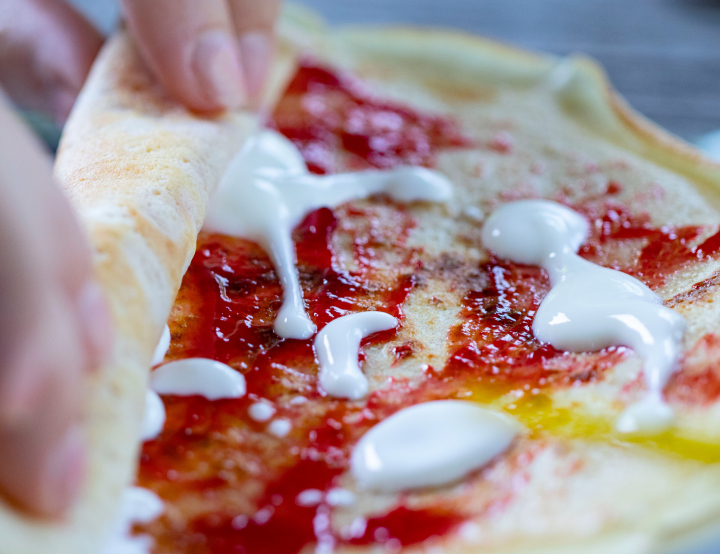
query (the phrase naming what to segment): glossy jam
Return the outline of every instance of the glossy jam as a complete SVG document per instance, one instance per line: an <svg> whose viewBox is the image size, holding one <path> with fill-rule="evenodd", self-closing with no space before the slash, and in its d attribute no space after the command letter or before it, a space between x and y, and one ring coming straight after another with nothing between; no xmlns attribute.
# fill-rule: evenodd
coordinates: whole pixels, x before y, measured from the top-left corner
<svg viewBox="0 0 720 554"><path fill-rule="evenodd" d="M429 382L423 383L438 396L453 396L492 405L509 413L537 435L549 434L568 438L575 437L613 443L630 443L671 455L711 463L720 461L720 443L704 441L674 428L654 437L620 437L614 429L612 416L605 418L555 405L551 397L553 391L602 380L604 372L630 354L626 348L609 348L595 353L569 354L540 343L533 336L531 326L534 313L549 288L549 281L545 272L538 268L491 260L481 267L486 276L486 285L481 290L469 292L464 299L458 322L449 332L450 358L442 372L428 371ZM720 378L712 361L720 357L720 337L709 335L702 339L685 360L682 371L672 377L665 390L668 400L694 406L710 404L720 398Z"/></svg>
<svg viewBox="0 0 720 554"><path fill-rule="evenodd" d="M273 116L273 125L298 146L306 160L310 170L317 173L334 172L339 168L362 169L369 167L388 168L403 164L433 167L438 149L470 145L469 141L461 134L457 124L449 119L417 112L400 104L377 98L368 92L361 83L349 75L335 72L306 60L302 63Z"/></svg>
<svg viewBox="0 0 720 554"><path fill-rule="evenodd" d="M612 428L612 421L555 406L551 399L551 392L560 388L576 386L602 379L604 372L630 354L626 348L610 348L591 353L573 354L559 351L536 340L531 329L534 314L549 288L547 273L537 268L492 259L481 265L485 286L468 292L463 301L457 324L450 331L448 338L451 353L445 369L430 373L449 388L466 391L464 397L501 407L535 432L571 437L582 437L610 442L621 441ZM653 288L660 288L672 274L688 267L692 262L717 256L719 252L714 246L717 233L696 245L691 241L707 231L702 227L652 228L648 215L631 213L619 202L603 197L570 206L590 219L592 233L580 251L584 257L596 263L632 274ZM720 340L714 334L703 338L683 363L683 370L672 377L664 392L671 401L694 405L710 404L720 398L720 378L712 363L706 362L720 357ZM720 444L707 443L674 429L652 438L633 438L628 441L659 451L706 462L720 462ZM620 192L620 184L612 184L613 191Z"/></svg>
<svg viewBox="0 0 720 554"><path fill-rule="evenodd" d="M228 364L245 374L248 392L245 398L211 402L199 397L165 397L168 422L158 439L144 444L138 482L158 492L170 506L165 517L147 527L156 539L157 552L194 552L295 553L309 544L413 544L446 532L465 516L444 508L401 507L368 517L362 531L332 528L329 505L299 506L294 499L306 488L328 491L347 468L352 445L379 420L424 397L406 390L402 381L391 391L371 394L364 404L340 401L320 395L317 385L317 366L311 341L279 339L271 329L282 293L270 260L255 243L216 235L200 235L196 254L185 276L171 319L173 342L165 360L194 356L210 357ZM273 124L300 147L311 170L321 174L338 168L391 167L400 164L432 165L438 148L467 144L453 122L369 97L353 79L304 63L274 113ZM405 244L416 222L402 206L378 198L368 205L352 204L335 210L321 209L309 215L294 233L301 284L310 317L319 327L344 314L371 309L385 311L403 321L402 305L418 281L417 252ZM246 416L249 406L261 398L273 403L277 417L290 419L293 427L282 440L265 432L269 422L257 422ZM398 330L374 334L363 341L363 347L392 341ZM352 260L334 260L332 241L349 244ZM292 403L302 397L304 404Z"/></svg>
<svg viewBox="0 0 720 554"><path fill-rule="evenodd" d="M345 471L352 444L379 418L394 412L405 403L394 396L373 395L367 402L374 405L371 413L364 412L364 406L324 397L317 390L317 367L311 341L278 339L271 329L280 291L270 263L262 250L250 242L214 235L203 235L185 280L172 319L174 340L167 360L198 354L228 363L246 375L248 393L245 398L211 402L199 397L165 397L168 423L158 439L144 444L139 481L167 498L193 499L197 506L203 506L202 515L191 519L192 537L203 537L197 551L222 552L235 548L245 552L296 552L307 543L319 540L314 522L321 508L296 506L294 498L306 488L330 489L337 475ZM310 215L296 231L299 267L311 316L318 326L347 313L368 309L386 311L402 319L401 305L415 284L412 251L403 246L413 220L401 207L381 203L376 207L350 213L340 210L348 239L363 231L354 251L362 253L355 260L357 271L344 271L334 266L329 242L337 230L337 218L325 208ZM261 514L273 512L267 521L250 519L240 528L236 518L243 510L231 511L221 499L228 487L243 491L259 486L264 489L256 500ZM261 398L271 401L278 409L275 417L287 417L294 427L284 440L273 438L263 432L267 423L253 422L247 415L249 405ZM161 532L155 532L161 551L179 547L169 525ZM425 536L409 524L412 534L391 537L405 543L421 541ZM393 339L395 329L368 337L365 346ZM388 267L387 258L406 260L379 274L377 266ZM309 401L298 408L289 401L300 394ZM379 244L370 251L366 237L373 235ZM365 234L367 225L374 227L375 233Z"/></svg>
<svg viewBox="0 0 720 554"><path fill-rule="evenodd" d="M613 348L594 353L576 354L560 351L547 344L540 343L533 335L532 322L536 311L550 287L546 272L538 268L492 259L480 267L488 284L481 290L470 291L464 299L458 322L451 330L448 337L451 355L442 373L442 379L449 382L470 378L482 383L487 395L494 398L514 390L527 391L534 389L576 385L598 379L604 370L616 364L625 353L624 349Z"/></svg>
<svg viewBox="0 0 720 554"><path fill-rule="evenodd" d="M411 545L435 537L441 537L462 522L462 518L458 513L440 508L412 510L404 506L399 506L385 515L367 519L365 528L363 533L351 538L348 542L354 545L370 545L380 543L386 543L389 548Z"/></svg>
<svg viewBox="0 0 720 554"><path fill-rule="evenodd" d="M572 207L584 215L591 223L591 236L578 253L589 260L627 273L636 277L653 289L661 288L670 276L699 261L715 257L720 253L720 231L698 242L698 238L706 231L703 227L695 226L676 227L666 226L660 228L652 227L648 214L633 214L619 202L603 199ZM617 183L612 183L607 190L617 190Z"/></svg>
<svg viewBox="0 0 720 554"><path fill-rule="evenodd" d="M301 506L294 499L309 488L325 491L340 485L353 444L374 424L404 407L424 401L446 398L469 398L503 407L536 433L614 441L610 423L553 406L552 391L601 379L604 371L628 354L623 348L570 356L535 341L530 328L535 310L549 287L546 275L538 269L490 260L482 264L479 284L465 293L459 318L448 337L451 355L445 368L428 368L419 380L394 379L359 403L323 397L317 389L317 367L311 341L278 339L272 328L282 293L271 263L261 248L251 242L215 235L201 235L195 256L187 272L171 316L172 343L166 360L197 356L224 361L245 375L248 392L244 398L211 402L199 397L164 397L168 420L161 435L143 446L137 484L157 492L166 503L166 515L141 529L156 538L156 553L186 552L195 553L294 554L311 545L384 545L393 550L447 534L469 516L451 502L404 502L343 528L333 522L334 509L327 505ZM272 124L300 147L310 169L316 173L411 163L432 166L439 149L468 145L454 122L371 97L353 78L304 62L275 111ZM386 311L403 321L403 302L423 278L420 253L406 244L416 222L405 208L380 199L311 213L295 232L301 284L311 319L320 327L340 315L370 309ZM574 207L590 218L594 232L581 253L590 260L631 273L655 288L694 260L716 255L720 247L718 234L697 247L694 242L703 230L695 227L653 229L646 216L630 214L619 202L602 197ZM720 449L671 434L642 445L710 462L720 459ZM265 431L270 422L257 422L248 416L248 407L261 399L273 403L276 418L286 418L293 423L288 435L280 439ZM371 335L363 345L386 348L397 364L422 354L414 345L395 341L397 330ZM343 244L351 259L335 259L333 244ZM513 146L502 137L494 149L509 155ZM613 196L623 190L620 183L610 183L607 194ZM680 382L669 385L680 391L691 390Z"/></svg>

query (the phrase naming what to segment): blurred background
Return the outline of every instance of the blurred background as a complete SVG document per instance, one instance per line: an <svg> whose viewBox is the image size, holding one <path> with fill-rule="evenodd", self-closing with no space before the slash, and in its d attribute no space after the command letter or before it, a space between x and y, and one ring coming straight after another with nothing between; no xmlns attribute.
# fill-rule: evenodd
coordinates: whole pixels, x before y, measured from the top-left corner
<svg viewBox="0 0 720 554"><path fill-rule="evenodd" d="M606 68L613 83L636 109L672 132L688 140L695 140L720 127L720 0L302 0L303 4L318 11L332 24L362 23L385 24L404 24L451 27L491 37L523 47L562 55L579 52L592 56ZM118 10L115 0L73 0L105 32L110 32L117 22Z"/></svg>

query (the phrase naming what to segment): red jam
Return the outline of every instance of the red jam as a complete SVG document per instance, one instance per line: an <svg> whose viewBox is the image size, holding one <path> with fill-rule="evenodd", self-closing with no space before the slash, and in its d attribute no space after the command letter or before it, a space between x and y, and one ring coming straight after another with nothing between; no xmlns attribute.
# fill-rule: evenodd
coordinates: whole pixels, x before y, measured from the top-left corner
<svg viewBox="0 0 720 554"><path fill-rule="evenodd" d="M461 133L458 125L453 121L442 117L420 113L401 104L376 98L356 79L349 74L335 72L304 60L273 115L273 125L296 144L303 154L311 171L318 173L334 172L338 169L392 168L400 164L434 166L437 151L444 148L468 146L470 142Z"/></svg>
<svg viewBox="0 0 720 554"><path fill-rule="evenodd" d="M486 279L486 285L480 290L472 290L465 296L457 324L451 329L448 337L451 355L441 375L442 380L456 385L464 380L471 386L473 380L482 383L484 389L496 395L515 390L529 390L573 385L598 379L604 370L616 364L626 350L615 348L584 354L573 354L558 350L547 344L540 343L534 336L531 328L535 313L550 287L546 272L538 268L491 259L481 267Z"/></svg>
<svg viewBox="0 0 720 554"><path fill-rule="evenodd" d="M588 218L591 224L591 234L579 253L588 260L628 273L638 278L651 288L656 289L664 285L670 276L700 260L716 257L720 251L720 231L698 244L694 244L705 228L698 226L673 227L669 226L658 228L651 226L649 216L645 214L632 214L620 202L603 199L584 203L578 206L571 206ZM608 189L619 187L617 183L611 183Z"/></svg>
<svg viewBox="0 0 720 554"><path fill-rule="evenodd" d="M691 406L706 406L712 404L720 399L720 368L718 368L716 360L720 359L720 336L711 332L702 337L686 355L683 371L677 373L672 376L665 390L666 396L672 401L682 403Z"/></svg>
<svg viewBox="0 0 720 554"><path fill-rule="evenodd" d="M281 291L269 259L256 244L213 234L200 236L197 253L187 273L173 314L173 345L167 357L205 356L228 363L246 375L248 394L244 399L211 401L198 397L164 397L168 419L161 437L144 445L138 483L155 490L166 500L188 501L189 497L204 510L188 521L192 541L201 541L195 546L200 552L296 553L307 543L324 540L338 543L346 540L371 542L367 535L346 538L329 528L319 536L318 521L329 506L298 506L295 497L308 488L331 489L337 476L346 471L351 447L376 421L415 401L412 395L373 394L366 406L324 397L317 389L317 368L311 341L278 339L272 329ZM340 208L344 231L339 231L335 214L324 208L308 216L295 232L300 275L312 320L320 327L336 317L355 311L371 309L384 310L402 319L402 305L415 284L413 252L403 245L414 220L400 207L382 203L361 211ZM388 539L408 545L425 539L463 517L445 511L434 520L431 511L408 509L389 513ZM248 406L262 397L280 407L276 416L288 418L294 426L288 436L279 440L265 433L265 425L247 418ZM330 245L334 232L356 237L356 272L339 270L333 263ZM177 541L190 539L173 534L172 514L169 523L154 532L161 552L180 548ZM257 501L258 510L245 519L242 505L228 505L220 499L233 495L227 489L241 491ZM364 345L391 340L396 331L369 336ZM375 225L377 245L369 250L365 227ZM301 394L309 400L296 409L286 401ZM383 527L383 515L369 519L368 526ZM422 531L413 521L434 521ZM393 271L376 269L389 266L388 257L394 261Z"/></svg>
<svg viewBox="0 0 720 554"><path fill-rule="evenodd" d="M308 488L327 492L348 469L351 447L372 425L403 407L425 399L425 392L410 390L404 381L369 397L364 405L325 397L317 388L317 366L311 341L280 339L272 331L282 292L270 260L259 246L246 240L202 234L198 241L197 252L186 274L171 317L173 340L167 359L201 356L225 362L246 375L247 396L236 400L208 401L200 397L164 397L168 419L160 437L144 444L137 484L155 490L166 502L167 514L144 529L156 538L156 552L188 552L266 554L295 553L312 543L409 545L446 532L466 517L443 507L399 506L385 514L375 514L347 529L334 529L330 524L330 507L323 502L316 506L298 505L295 497ZM390 167L402 163L432 165L437 149L466 144L454 122L373 98L355 80L306 63L301 66L274 114L274 125L299 145L311 170L321 173L341 168ZM378 199L368 207L344 206L334 211L322 209L308 215L294 233L301 286L311 319L321 328L331 320L351 312L381 309L403 320L402 305L418 281L417 252L405 243L416 222L402 206ZM252 421L247 414L249 406L259 399L270 400L278 408L275 418L287 418L293 425L288 435L281 438L266 432L267 423ZM331 249L335 239L352 245L351 271L340 267ZM395 330L372 335L362 345L386 343L397 335ZM290 404L289 399L306 398L303 405Z"/></svg>
<svg viewBox="0 0 720 554"><path fill-rule="evenodd" d="M618 363L627 353L626 348L610 348L591 353L573 354L560 351L535 339L531 327L535 312L549 289L549 279L542 269L492 259L480 267L487 280L483 289L471 291L465 296L457 324L452 328L448 337L451 355L445 368L440 374L442 381L459 388L464 381L470 387L473 380L481 382L484 393L493 397L513 390L531 391L577 385L602 378L603 371ZM586 216L592 226L590 236L580 250L580 255L595 263L631 274L655 289L664 285L670 276L704 259L715 257L720 253L720 231L694 246L705 228L696 226L653 228L647 214L631 214L620 202L602 197L569 206ZM720 397L720 375L706 362L720 356L720 346L714 355L700 356L698 363L690 356L683 371L673 376L667 388L668 397L677 401L693 403L710 403ZM618 194L623 189L619 183L610 182L607 194ZM706 337L696 348L704 352L712 341Z"/></svg>
<svg viewBox="0 0 720 554"><path fill-rule="evenodd" d="M535 339L531 327L535 312L549 289L548 275L541 269L492 259L480 267L488 283L480 290L471 291L465 296L458 323L450 331L449 338L451 356L441 376L444 381L458 384L458 379L474 379L482 383L488 394L496 395L513 390L536 390L548 387L572 386L601 378L604 370L616 364L628 351L623 348L611 348L592 353L575 354L559 351ZM653 228L647 214L631 214L620 202L602 197L569 206L586 216L591 225L591 234L578 253L588 260L635 276L652 288L660 288L671 275L702 259L717 256L720 251L720 232L692 247L693 242L705 229L697 226ZM697 390L699 382L707 386L708 394L718 389L716 374L705 371L688 374L683 372L675 376L667 391L679 398L686 398L690 389ZM607 194L618 194L622 189L620 183L610 182Z"/></svg>
<svg viewBox="0 0 720 554"><path fill-rule="evenodd" d="M370 545L384 542L389 548L406 546L418 543L433 537L441 537L462 522L462 518L456 513L436 508L432 509L412 510L404 506L399 506L384 516L367 519L365 529L349 540L349 544L358 545Z"/></svg>
<svg viewBox="0 0 720 554"><path fill-rule="evenodd" d="M398 378L360 403L331 399L317 390L317 366L311 341L280 339L272 332L282 292L271 262L258 244L216 235L200 235L195 256L185 277L170 320L173 339L168 359L199 356L222 360L246 375L248 394L237 400L208 401L200 397L164 397L168 420L161 435L143 446L137 484L155 490L166 502L166 515L142 529L155 537L157 553L186 552L198 553L293 554L310 545L384 545L392 550L447 534L468 516L454 504L435 499L432 504L405 501L384 513L373 514L340 528L332 524L333 509L323 500L317 505L298 504L296 496L308 489L331 490L347 470L352 446L374 424L405 406L434 399L455 397L479 382L500 392L563 387L598 379L626 353L622 348L581 355L568 354L536 341L530 328L534 314L548 289L547 277L540 269L491 260L481 265L481 285L466 293L458 321L449 334L451 357L442 372L429 367L418 383ZM272 123L301 149L310 169L317 173L371 167L389 168L401 163L432 165L438 149L468 145L454 122L374 98L353 78L304 62L278 106ZM368 207L346 206L315 211L295 231L299 275L310 317L320 327L343 314L370 309L385 311L403 320L402 303L423 278L419 252L406 245L416 221L402 206L377 200ZM669 275L695 260L720 251L720 236L711 237L695 248L689 245L703 230L697 227L652 229L646 217L630 215L619 202L603 199L575 207L590 219L594 232L581 254L590 260L634 274L653 287L661 286ZM252 421L247 414L249 406L262 398L277 406L276 418L287 418L293 426L286 437L276 437L266 431L267 423ZM333 242L351 243L352 260L341 265L333 256ZM391 351L398 364L415 354L415 344L396 344ZM395 338L396 330L370 336L363 344L383 344ZM496 147L509 155L513 144L500 141ZM608 195L620 193L621 184L610 183ZM305 404L290 403L303 396Z"/></svg>

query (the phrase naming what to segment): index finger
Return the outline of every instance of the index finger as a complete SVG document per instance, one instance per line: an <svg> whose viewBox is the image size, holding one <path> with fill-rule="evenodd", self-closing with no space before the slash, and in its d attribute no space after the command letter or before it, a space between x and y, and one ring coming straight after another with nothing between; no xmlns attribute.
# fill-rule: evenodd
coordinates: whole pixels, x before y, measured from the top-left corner
<svg viewBox="0 0 720 554"><path fill-rule="evenodd" d="M231 15L225 0L130 0L122 0L129 27L133 33L144 58L168 93L192 109L210 111L235 108L244 103L247 97L240 56L231 21Z"/></svg>

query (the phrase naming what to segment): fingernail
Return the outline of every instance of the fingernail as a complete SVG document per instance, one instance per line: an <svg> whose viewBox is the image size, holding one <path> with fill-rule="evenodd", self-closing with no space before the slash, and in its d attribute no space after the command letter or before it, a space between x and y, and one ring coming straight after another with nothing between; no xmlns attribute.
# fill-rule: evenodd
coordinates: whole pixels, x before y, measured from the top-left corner
<svg viewBox="0 0 720 554"><path fill-rule="evenodd" d="M108 356L112 342L112 322L107 302L102 289L95 281L88 281L82 289L78 298L78 309L80 321L83 328L83 334L93 354L92 358L96 365L101 362Z"/></svg>
<svg viewBox="0 0 720 554"><path fill-rule="evenodd" d="M218 103L227 108L236 108L246 101L246 97L240 58L236 46L228 34L221 31L208 31L203 33L196 39L191 60L191 68L205 94L209 96L211 100Z"/></svg>
<svg viewBox="0 0 720 554"><path fill-rule="evenodd" d="M238 40L243 68L248 90L249 96L253 97L261 91L267 78L274 51L274 40L270 34L263 32L250 32L241 36Z"/></svg>
<svg viewBox="0 0 720 554"><path fill-rule="evenodd" d="M48 515L59 515L70 507L80 492L85 472L85 456L84 439L81 427L77 425L70 428L51 452L45 462L41 476L42 494L38 508Z"/></svg>

